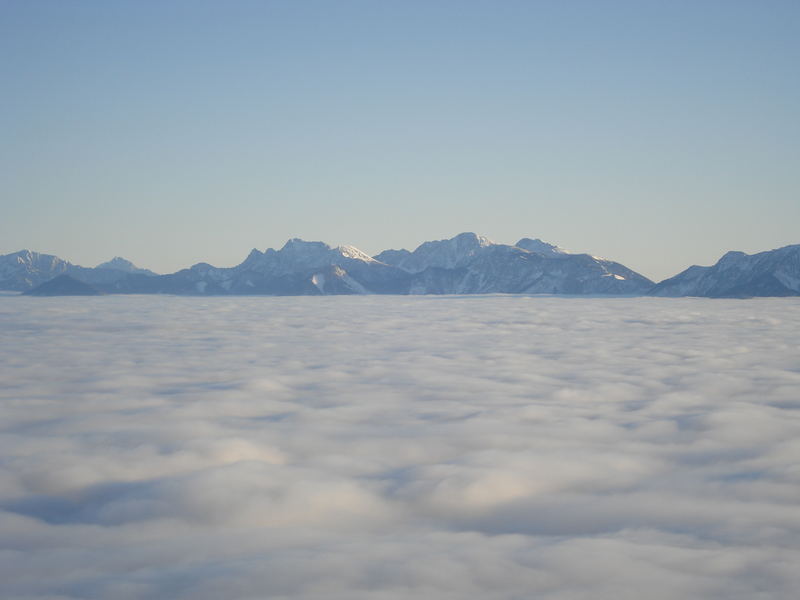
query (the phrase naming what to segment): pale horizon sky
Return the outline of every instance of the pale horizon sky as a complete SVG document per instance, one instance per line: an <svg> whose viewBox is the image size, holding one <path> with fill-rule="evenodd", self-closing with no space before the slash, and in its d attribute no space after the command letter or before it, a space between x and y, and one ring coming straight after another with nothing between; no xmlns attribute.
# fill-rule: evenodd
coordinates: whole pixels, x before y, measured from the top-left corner
<svg viewBox="0 0 800 600"><path fill-rule="evenodd" d="M615 260L657 281L695 264L713 264L726 250L757 252L800 242L800 120L800 35L800 3L793 1L498 1L371 2L257 1L73 2L0 0L0 75L4 84L0 115L0 255L26 248L90 267L118 255L158 272L171 272L201 261L227 267L242 262L251 248L281 247L291 237L353 245L370 254L472 231L506 244L527 236Z"/></svg>

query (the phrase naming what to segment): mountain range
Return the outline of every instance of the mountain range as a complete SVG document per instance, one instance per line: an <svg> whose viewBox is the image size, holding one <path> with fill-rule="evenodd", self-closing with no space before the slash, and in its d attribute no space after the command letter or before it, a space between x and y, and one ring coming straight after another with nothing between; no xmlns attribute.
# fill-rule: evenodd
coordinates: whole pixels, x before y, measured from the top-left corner
<svg viewBox="0 0 800 600"><path fill-rule="evenodd" d="M100 292L129 294L158 293L189 295L318 295L341 294L470 294L493 293L689 296L727 297L800 295L800 244L753 255L729 251L714 267L694 267L657 284L619 263L586 254L573 253L538 239L523 238L513 245L500 244L473 233L462 233L450 239L425 242L414 250L386 250L372 257L351 246L332 247L324 243L290 239L281 249L253 250L241 264L227 269L201 263L171 274L159 275L119 257L91 268L71 264L57 257L25 250L0 257L0 290L30 291L62 274Z"/></svg>
<svg viewBox="0 0 800 600"><path fill-rule="evenodd" d="M719 297L782 296L793 296L800 295L800 243L751 255L736 251L726 252L715 265L709 267L693 266L675 276L662 281L650 290L649 295L669 297L688 296Z"/></svg>
<svg viewBox="0 0 800 600"><path fill-rule="evenodd" d="M157 276L151 271L138 268L129 261L118 257L92 268L75 265L56 256L22 250L11 254L0 255L0 290L20 291L24 292L32 289L60 275L67 275L79 281L93 285L104 287L134 274L145 276Z"/></svg>

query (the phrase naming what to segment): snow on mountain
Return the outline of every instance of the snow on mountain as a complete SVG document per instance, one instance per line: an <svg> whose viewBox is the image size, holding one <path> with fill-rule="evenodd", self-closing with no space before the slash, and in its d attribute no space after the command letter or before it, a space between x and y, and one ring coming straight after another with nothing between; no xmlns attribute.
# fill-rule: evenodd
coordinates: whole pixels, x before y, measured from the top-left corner
<svg viewBox="0 0 800 600"><path fill-rule="evenodd" d="M67 272L73 265L53 255L43 254L26 250L22 250L14 253L0 256L0 289L4 290L25 291L37 286L42 283Z"/></svg>
<svg viewBox="0 0 800 600"><path fill-rule="evenodd" d="M56 256L22 250L18 252L0 256L0 290L28 291L60 275L66 274L79 281L92 285L107 285L125 278L133 273L152 276L157 275L145 269L139 269L127 260L118 257L95 268L89 268L75 265Z"/></svg>
<svg viewBox="0 0 800 600"><path fill-rule="evenodd" d="M539 239L523 238L514 245L496 243L469 231L449 239L426 242L414 250L386 250L372 258L353 246L332 247L322 242L309 242L293 237L281 249L252 250L242 263L232 268L219 268L204 262L168 275L156 275L119 257L93 268L79 267L55 256L26 251L0 256L0 290L26 291L63 273L108 293L160 293L198 295L254 294L272 295L369 294L450 294L498 293L593 294L679 296L775 296L800 294L800 244L752 255L729 251L714 267L693 267L656 285L645 277L618 263L586 254L574 254Z"/></svg>
<svg viewBox="0 0 800 600"><path fill-rule="evenodd" d="M453 269L462 267L471 261L477 252L494 244L491 240L470 232L464 232L450 239L425 242L412 252L389 250L376 255L375 259L381 261L392 261L386 263L400 268L410 273L418 273L432 267L436 268Z"/></svg>
<svg viewBox="0 0 800 600"><path fill-rule="evenodd" d="M437 269L437 277L427 270L415 276L412 285L412 293L445 293L460 294L485 293L603 294L632 295L643 293L653 285L651 281L618 263L597 259L585 254L545 254L515 246L492 244L480 248L458 269Z"/></svg>
<svg viewBox="0 0 800 600"><path fill-rule="evenodd" d="M113 291L120 293L226 294L297 295L385 293L407 293L409 275L401 270L378 261L353 246L341 246L334 248L322 242L310 242L293 237L280 250L268 249L262 252L254 248L240 265L229 268L218 268L206 263L200 263L171 275L160 276L152 281L130 278L113 283Z"/></svg>
<svg viewBox="0 0 800 600"><path fill-rule="evenodd" d="M97 269L108 269L120 271L127 273L135 273L152 276L157 275L156 273L147 269L139 268L131 262L121 257L117 256L109 261L100 264L95 267Z"/></svg>
<svg viewBox="0 0 800 600"><path fill-rule="evenodd" d="M641 294L652 286L652 282L617 263L599 260L587 255L571 255L551 244L525 238L522 243L534 249L494 243L487 238L471 233L462 233L450 239L423 243L414 251L386 251L373 258L351 246L330 247L322 242L308 242L297 238L291 239L280 249L253 250L240 265L230 268L218 268L202 263L161 279L162 284L155 292L186 294L267 294L278 295L391 293L396 294L545 293L570 294ZM150 283L129 279L113 284L116 292L136 292L144 290L155 291Z"/></svg>
<svg viewBox="0 0 800 600"><path fill-rule="evenodd" d="M262 253L254 249L244 262L225 273L231 282L229 290L256 293L260 286L257 282L270 281L279 288L296 290L302 280L320 293L404 293L406 273L396 268L378 261L353 246L341 246L333 248L322 242L309 242L296 238L288 241L280 250L268 249Z"/></svg>
<svg viewBox="0 0 800 600"><path fill-rule="evenodd" d="M353 246L346 245L344 246L340 246L335 249L335 252L346 258L360 260L367 263L372 263L379 262L357 248Z"/></svg>
<svg viewBox="0 0 800 600"><path fill-rule="evenodd" d="M409 292L419 294L523 293L584 294L642 294L653 285L651 281L619 264L584 254L571 254L555 245L537 239L523 238L513 246L495 243L474 233L462 233L450 239L424 243L411 253L406 250L388 250L374 257L378 260L389 263L409 272L412 276Z"/></svg>
<svg viewBox="0 0 800 600"><path fill-rule="evenodd" d="M564 294L641 294L653 283L619 264L585 255L570 254L556 246L537 239L523 238L514 246L495 243L485 237L467 231L449 239L425 242L412 252L405 250L386 250L373 258L353 246L332 247L324 243L292 238L280 249L252 250L242 264L229 268L219 268L203 262L169 275L154 275L119 257L90 269L73 265L51 256L18 253L27 267L22 272L15 254L0 258L0 276L5 265L18 276L12 289L26 290L63 272L103 291L113 293L161 293L199 295L252 294L275 295L362 294L370 293L389 294L553 293ZM40 263L48 267L36 270L32 265ZM20 281L18 271L29 276Z"/></svg>
<svg viewBox="0 0 800 600"><path fill-rule="evenodd" d="M318 269L331 265L337 265L343 267L354 265L379 263L365 253L352 246L341 246L333 248L322 242L310 242L297 238L292 238L280 250L268 249L262 253L255 249L250 254L236 269L251 271L265 275L278 276L310 270Z"/></svg>
<svg viewBox="0 0 800 600"><path fill-rule="evenodd" d="M547 256L552 257L560 257L571 254L571 253L564 249L552 244L543 241L539 239L522 238L514 245L520 248Z"/></svg>
<svg viewBox="0 0 800 600"><path fill-rule="evenodd" d="M731 251L722 256L716 264L710 267L692 266L681 273L658 284L650 291L650 295L661 296L746 297L751 296L779 296L800 295L800 243L751 255L736 251Z"/></svg>

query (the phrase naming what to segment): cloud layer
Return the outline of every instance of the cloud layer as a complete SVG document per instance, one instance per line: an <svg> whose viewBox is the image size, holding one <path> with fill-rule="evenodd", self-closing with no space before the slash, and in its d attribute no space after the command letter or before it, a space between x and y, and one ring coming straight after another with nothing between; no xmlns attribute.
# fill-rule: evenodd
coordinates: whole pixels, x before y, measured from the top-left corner
<svg viewBox="0 0 800 600"><path fill-rule="evenodd" d="M540 598L554 600L647 598L792 598L800 585L800 354L800 300L787 298L740 301L513 297L186 298L150 296L79 299L0 298L0 597L11 599L97 598L254 599Z"/></svg>

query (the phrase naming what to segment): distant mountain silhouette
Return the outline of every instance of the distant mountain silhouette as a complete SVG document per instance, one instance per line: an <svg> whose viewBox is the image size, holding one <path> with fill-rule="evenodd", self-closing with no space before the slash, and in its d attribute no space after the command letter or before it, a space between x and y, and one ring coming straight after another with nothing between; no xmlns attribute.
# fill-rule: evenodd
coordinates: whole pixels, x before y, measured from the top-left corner
<svg viewBox="0 0 800 600"><path fill-rule="evenodd" d="M60 275L32 289L24 292L25 295L38 296L91 296L102 295L103 293L87 283L78 280L68 275Z"/></svg>

